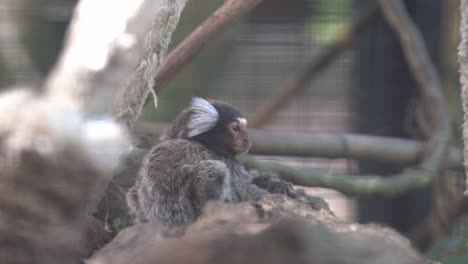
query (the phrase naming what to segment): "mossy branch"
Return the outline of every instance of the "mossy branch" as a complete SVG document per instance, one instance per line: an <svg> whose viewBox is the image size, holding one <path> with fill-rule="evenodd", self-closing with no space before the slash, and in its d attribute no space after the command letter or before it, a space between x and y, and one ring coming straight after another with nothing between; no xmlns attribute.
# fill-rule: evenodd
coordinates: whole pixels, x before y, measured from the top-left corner
<svg viewBox="0 0 468 264"><path fill-rule="evenodd" d="M246 167L264 172L271 172L277 175L283 179L302 186L331 188L349 195L371 195L392 196L428 186L432 178L424 176L428 173L419 169L408 169L397 175L392 177L383 177L379 175L355 175L335 174L320 170L302 169L297 169L280 163L259 161L247 155L243 155L238 158Z"/></svg>

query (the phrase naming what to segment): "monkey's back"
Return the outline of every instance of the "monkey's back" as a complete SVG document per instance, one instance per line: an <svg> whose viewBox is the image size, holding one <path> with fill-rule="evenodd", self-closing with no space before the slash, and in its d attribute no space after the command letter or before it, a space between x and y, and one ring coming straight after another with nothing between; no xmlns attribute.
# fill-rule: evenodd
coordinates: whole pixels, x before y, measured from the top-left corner
<svg viewBox="0 0 468 264"><path fill-rule="evenodd" d="M150 150L144 159L135 184L127 195L127 201L131 214L134 214L136 222L150 222L159 223L171 226L178 225L194 221L198 216L199 205L194 204L192 185L192 175L190 172L190 166L196 165L205 160L220 160L219 156L201 144L190 140L182 139L174 139L172 140L164 140Z"/></svg>

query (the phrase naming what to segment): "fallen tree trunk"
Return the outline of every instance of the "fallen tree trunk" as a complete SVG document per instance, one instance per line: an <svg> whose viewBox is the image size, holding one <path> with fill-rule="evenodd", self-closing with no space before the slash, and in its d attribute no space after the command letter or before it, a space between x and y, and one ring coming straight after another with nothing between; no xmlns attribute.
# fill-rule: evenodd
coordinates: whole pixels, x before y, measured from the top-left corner
<svg viewBox="0 0 468 264"><path fill-rule="evenodd" d="M140 224L124 230L108 245L85 262L89 264L126 263L142 264L157 263L192 263L197 264L224 263L228 264L241 263L272 263L306 263L323 264L330 263L345 264L365 264L369 263L390 264L397 263L402 264L435 263L420 256L411 246L409 241L391 229L370 225L351 224L337 220L334 216L322 210L314 210L307 204L293 200L281 195L267 197L257 202L236 204L210 203L204 208L204 213L199 221L188 227L169 231L157 225L149 224Z"/></svg>

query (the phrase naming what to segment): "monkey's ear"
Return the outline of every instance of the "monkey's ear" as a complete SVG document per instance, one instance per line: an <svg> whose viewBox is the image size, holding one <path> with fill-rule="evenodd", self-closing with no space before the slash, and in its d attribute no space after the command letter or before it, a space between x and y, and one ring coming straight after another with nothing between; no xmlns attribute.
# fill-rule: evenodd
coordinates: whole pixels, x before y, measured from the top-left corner
<svg viewBox="0 0 468 264"><path fill-rule="evenodd" d="M213 105L207 101L198 97L192 99L191 107L192 111L187 124L188 130L187 136L190 138L201 134L208 131L213 128L216 124L219 118L219 113Z"/></svg>

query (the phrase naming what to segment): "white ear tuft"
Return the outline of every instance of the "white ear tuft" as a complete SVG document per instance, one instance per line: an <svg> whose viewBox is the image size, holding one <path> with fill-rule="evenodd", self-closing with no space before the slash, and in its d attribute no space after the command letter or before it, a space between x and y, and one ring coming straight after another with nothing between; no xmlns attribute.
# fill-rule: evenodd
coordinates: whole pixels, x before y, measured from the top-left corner
<svg viewBox="0 0 468 264"><path fill-rule="evenodd" d="M207 101L198 97L194 97L192 101L191 107L193 111L192 115L188 121L187 128L188 126L188 132L187 136L190 138L201 134L208 131L213 128L216 124L219 118L219 114L215 107Z"/></svg>

